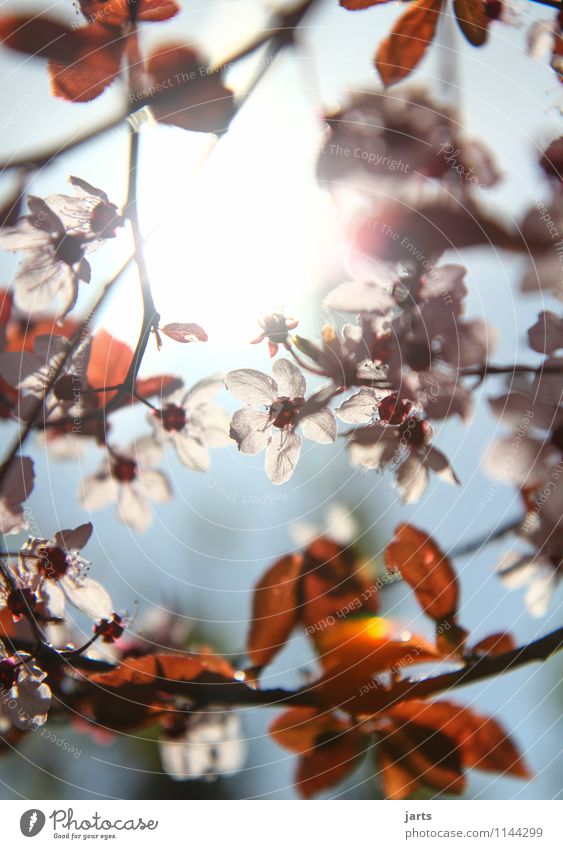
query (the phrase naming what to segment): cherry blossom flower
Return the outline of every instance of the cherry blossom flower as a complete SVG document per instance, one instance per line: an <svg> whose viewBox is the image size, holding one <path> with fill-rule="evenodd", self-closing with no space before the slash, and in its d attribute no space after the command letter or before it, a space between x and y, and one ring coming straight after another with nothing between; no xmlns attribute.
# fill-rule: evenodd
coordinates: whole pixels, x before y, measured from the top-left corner
<svg viewBox="0 0 563 849"><path fill-rule="evenodd" d="M71 530L63 530L56 533L52 539L30 538L21 549L18 562L14 567L14 588L4 588L0 605L8 608L16 619L27 611L35 613L40 604L45 617L60 620L64 618L67 601L94 621L112 617L113 609L110 596L102 585L88 576L89 563L78 553L89 541L92 531L92 525L88 523Z"/></svg>
<svg viewBox="0 0 563 849"><path fill-rule="evenodd" d="M525 602L530 614L536 617L544 616L563 573L563 462L559 459L558 463L550 468L534 493L533 505L528 511L518 532L521 541L526 547L526 552L515 548L506 553L496 568L504 584L511 589L527 586Z"/></svg>
<svg viewBox="0 0 563 849"><path fill-rule="evenodd" d="M110 201L106 193L78 177L70 176L69 181L76 191L76 197L60 194L51 195L45 199L45 203L59 218L68 234L82 236L84 241L87 245L87 252L97 249L107 238L114 238L117 234L117 228L124 226L124 219L119 212L117 206Z"/></svg>
<svg viewBox="0 0 563 849"><path fill-rule="evenodd" d="M158 442L172 441L182 463L194 471L206 471L210 465L209 448L224 447L230 443L229 432L230 416L224 409L210 402L225 383L222 375L203 379L183 395L177 394L172 396L162 409L151 414L151 419Z"/></svg>
<svg viewBox="0 0 563 849"><path fill-rule="evenodd" d="M15 456L8 467L0 484L0 533L11 534L19 533L27 527L27 521L23 508L23 503L29 496L33 488L34 478L34 469L32 460L28 457Z"/></svg>
<svg viewBox="0 0 563 849"><path fill-rule="evenodd" d="M348 439L349 455L352 463L370 469L381 469L388 465L394 465L398 489L404 502L411 503L417 502L428 486L430 470L447 482L454 485L459 482L448 460L442 452L432 446L433 430L427 421L410 412L410 403L390 394L382 399L381 394L369 389L363 389L342 404L335 413L346 422L368 425L351 432Z"/></svg>
<svg viewBox="0 0 563 849"><path fill-rule="evenodd" d="M268 348L270 357L274 357L278 352L279 346L287 343L289 336L289 332L298 326L298 320L287 318L281 311L261 316L259 321L262 331L256 339L252 340L251 344L259 344L266 339L268 340Z"/></svg>
<svg viewBox="0 0 563 849"><path fill-rule="evenodd" d="M231 775L237 772L243 767L246 756L246 747L240 717L232 712L213 710L208 710L192 713L187 719L181 718L169 729L166 737L159 744L161 761L164 769L174 780L202 779L213 780L220 775Z"/></svg>
<svg viewBox="0 0 563 849"><path fill-rule="evenodd" d="M49 310L55 301L58 305L57 316L65 316L76 303L79 281L90 282L90 267L85 257L86 251L98 248L104 240L115 235L115 228L123 222L103 192L76 178L70 178L80 194L78 199L57 194L45 200L32 196L28 198L29 215L24 217L13 227L0 231L0 247L13 252L23 252L24 256L13 281L16 306L29 313L34 313Z"/></svg>
<svg viewBox="0 0 563 849"><path fill-rule="evenodd" d="M10 657L6 653L2 643L0 643L0 719L5 718L15 727L22 731L32 731L41 726L46 722L48 712L51 702L51 690L45 682L46 674L28 654L22 652Z"/></svg>
<svg viewBox="0 0 563 849"><path fill-rule="evenodd" d="M151 501L159 503L168 501L171 497L171 490L166 475L153 467L162 457L162 449L152 438L146 437L132 444L123 452L109 450L101 467L96 474L86 477L82 482L79 494L79 501L84 510L91 511L101 509L112 503L117 503L117 514L121 521L134 531L143 532L149 527L152 521Z"/></svg>
<svg viewBox="0 0 563 849"><path fill-rule="evenodd" d="M280 359L274 363L272 371L275 379L255 369L241 369L230 372L226 378L226 387L238 400L246 402L247 406L237 411L231 421L231 435L242 453L254 455L266 450L265 467L267 476L275 484L285 483L292 476L300 455L302 440L296 429L298 425L305 437L323 444L334 442L336 437L336 422L333 414L326 406L301 418L305 405L306 380L299 369L286 359ZM258 411L252 407L265 407Z"/></svg>

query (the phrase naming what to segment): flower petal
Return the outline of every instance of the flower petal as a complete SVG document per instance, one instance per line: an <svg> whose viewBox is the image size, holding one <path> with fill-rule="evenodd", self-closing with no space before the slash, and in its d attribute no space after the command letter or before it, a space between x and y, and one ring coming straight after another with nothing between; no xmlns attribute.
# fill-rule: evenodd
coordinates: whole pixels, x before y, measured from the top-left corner
<svg viewBox="0 0 563 849"><path fill-rule="evenodd" d="M231 436L237 443L240 452L250 455L256 455L267 447L271 429L268 425L269 417L267 413L254 410L250 407L246 407L237 411L232 417L230 431Z"/></svg>
<svg viewBox="0 0 563 849"><path fill-rule="evenodd" d="M294 432L283 431L280 435L280 440L275 438L271 441L266 450L265 467L266 473L271 481L276 484L281 484L287 481L292 475L294 471L300 455L302 441L300 436Z"/></svg>
<svg viewBox="0 0 563 849"><path fill-rule="evenodd" d="M101 473L99 474L86 477L81 483L79 494L79 501L81 506L88 511L94 511L103 508L109 504L116 501L119 493L119 486L115 480L109 475Z"/></svg>
<svg viewBox="0 0 563 849"><path fill-rule="evenodd" d="M174 442L180 461L187 467L195 471L203 472L208 470L210 463L210 458L208 449L204 443L199 439L194 437L184 430L179 432L174 435Z"/></svg>
<svg viewBox="0 0 563 849"><path fill-rule="evenodd" d="M300 424L303 435L307 438L322 444L326 444L333 443L336 438L337 430L336 421L331 410L325 408L301 420Z"/></svg>
<svg viewBox="0 0 563 849"><path fill-rule="evenodd" d="M102 619L111 619L113 612L113 607L111 599L108 593L100 583L90 578L85 578L80 584L65 576L61 581L61 586L70 603L79 610L94 621L98 621Z"/></svg>
<svg viewBox="0 0 563 849"><path fill-rule="evenodd" d="M93 524L89 522L79 526L72 530L62 530L56 533L54 537L54 542L55 546L68 550L72 549L79 550L86 546L93 532Z"/></svg>
<svg viewBox="0 0 563 849"><path fill-rule="evenodd" d="M119 517L123 523L135 531L141 533L147 530L152 521L152 513L149 505L146 499L130 484L123 484L120 488L117 508Z"/></svg>
<svg viewBox="0 0 563 849"><path fill-rule="evenodd" d="M202 404L207 404L212 401L220 390L224 385L224 375L213 375L198 382L187 392L182 401L182 405L189 408L192 411Z"/></svg>
<svg viewBox="0 0 563 849"><path fill-rule="evenodd" d="M304 397L306 390L306 379L300 370L291 362L287 359L281 358L274 363L272 370L273 375L278 385L278 396L283 397L287 397L291 399L299 397Z"/></svg>
<svg viewBox="0 0 563 849"><path fill-rule="evenodd" d="M276 399L278 395L277 389L277 385L273 379L262 372L252 369L241 369L232 371L227 374L225 383L227 388L237 399L249 404L270 406Z"/></svg>
<svg viewBox="0 0 563 849"><path fill-rule="evenodd" d="M416 503L420 498L426 489L428 484L428 472L420 458L416 454L411 454L400 466L397 471L396 476L398 488L404 503Z"/></svg>
<svg viewBox="0 0 563 849"><path fill-rule="evenodd" d="M191 413L191 424L201 431L201 439L208 447L223 447L230 444L230 433L229 435L231 417L229 413L224 409L218 406L210 404L201 404Z"/></svg>
<svg viewBox="0 0 563 849"><path fill-rule="evenodd" d="M147 498L151 501L159 503L165 502L170 500L172 496L171 488L168 480L165 474L158 470L149 469L147 470L140 470L138 476L140 485L143 487Z"/></svg>
<svg viewBox="0 0 563 849"><path fill-rule="evenodd" d="M378 404L380 399L374 390L368 389L362 389L341 403L340 407L336 409L336 413L340 419L348 423L357 424L366 424L372 421Z"/></svg>

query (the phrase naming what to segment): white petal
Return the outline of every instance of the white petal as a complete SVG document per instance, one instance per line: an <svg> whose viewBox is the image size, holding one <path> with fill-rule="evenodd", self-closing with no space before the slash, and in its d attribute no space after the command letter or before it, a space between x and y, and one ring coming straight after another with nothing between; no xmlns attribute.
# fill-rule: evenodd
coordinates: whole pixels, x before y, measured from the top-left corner
<svg viewBox="0 0 563 849"><path fill-rule="evenodd" d="M493 443L485 455L483 462L484 469L489 476L511 484L532 486L539 483L549 471L549 462L552 456L552 451L549 445L532 438L527 435L520 436L516 433L515 436L505 437Z"/></svg>
<svg viewBox="0 0 563 849"><path fill-rule="evenodd" d="M402 499L404 503L416 503L420 498L426 489L428 484L428 473L420 458L416 454L411 454L401 465L398 469L396 475L397 483Z"/></svg>
<svg viewBox="0 0 563 849"><path fill-rule="evenodd" d="M531 582L525 597L526 606L532 616L537 617L541 617L545 615L548 609L558 583L556 574L553 568L546 566L544 569L538 570L537 576Z"/></svg>
<svg viewBox="0 0 563 849"><path fill-rule="evenodd" d="M281 484L285 482L292 476L299 458L301 449L301 437L294 432L282 431L280 438L275 437L268 446L266 450L265 467L266 473L271 481L276 484Z"/></svg>
<svg viewBox="0 0 563 849"><path fill-rule="evenodd" d="M84 510L93 511L103 508L109 504L116 501L119 493L119 485L111 475L102 474L86 477L81 483L79 494L79 501Z"/></svg>
<svg viewBox="0 0 563 849"><path fill-rule="evenodd" d="M44 675L37 675L26 671L19 679L17 685L17 695L15 699L16 704L12 707L11 701L4 705L3 710L8 716L13 724L21 730L34 730L45 723L51 702L51 691L48 685L42 682Z"/></svg>
<svg viewBox="0 0 563 849"><path fill-rule="evenodd" d="M208 447L223 447L230 444L230 437L229 433L231 417L229 413L224 409L215 405L207 404L201 404L191 413L191 425L201 431L201 439Z"/></svg>
<svg viewBox="0 0 563 849"><path fill-rule="evenodd" d="M93 531L93 524L89 522L79 526L72 530L62 530L56 533L54 537L54 542L55 546L68 550L72 549L79 550L85 547L89 540Z"/></svg>
<svg viewBox="0 0 563 849"><path fill-rule="evenodd" d="M213 375L198 382L187 392L182 401L182 405L189 408L192 413L200 404L207 404L212 401L220 390L224 385L224 375Z"/></svg>
<svg viewBox="0 0 563 849"><path fill-rule="evenodd" d="M96 581L89 578L84 579L79 585L70 578L65 576L61 581L61 586L70 603L94 621L98 621L102 619L111 619L113 612L113 607L111 599L104 587Z"/></svg>
<svg viewBox="0 0 563 849"><path fill-rule="evenodd" d="M145 532L152 522L152 513L149 505L146 499L130 484L123 484L120 488L118 499L117 511L121 521L133 530L140 533Z"/></svg>
<svg viewBox="0 0 563 849"><path fill-rule="evenodd" d="M530 582L539 567L538 560L531 554L522 555L514 549L504 554L497 565L496 569L504 585L510 589L515 589L525 585Z"/></svg>
<svg viewBox="0 0 563 849"><path fill-rule="evenodd" d="M460 482L446 456L437 449L433 447L429 447L425 454L423 462L429 468L443 480L452 485L459 485Z"/></svg>
<svg viewBox="0 0 563 849"><path fill-rule="evenodd" d="M171 488L168 480L165 474L157 470L148 469L150 470L140 470L138 475L139 479L139 483L142 487L148 499L153 502L162 503L170 500L172 496Z"/></svg>
<svg viewBox="0 0 563 849"><path fill-rule="evenodd" d="M268 425L269 417L267 413L261 412L254 410L250 407L246 407L239 410L233 415L230 430L231 436L237 443L239 450L243 453L250 455L255 455L259 453L267 447L271 429Z"/></svg>
<svg viewBox="0 0 563 849"><path fill-rule="evenodd" d="M237 399L250 404L270 406L276 399L278 395L277 389L277 385L273 379L262 372L252 369L238 369L227 374L225 383L227 388Z"/></svg>
<svg viewBox="0 0 563 849"><path fill-rule="evenodd" d="M281 358L274 363L272 370L273 375L278 385L278 397L287 397L291 399L299 397L304 397L306 390L306 381L304 376L300 370L291 362L287 359Z"/></svg>
<svg viewBox="0 0 563 849"><path fill-rule="evenodd" d="M336 409L336 413L340 419L348 423L357 424L366 424L372 421L378 404L380 399L376 393L370 389L363 389L348 398L340 407Z"/></svg>
<svg viewBox="0 0 563 849"><path fill-rule="evenodd" d="M65 597L60 585L54 581L48 580L44 580L41 584L41 596L48 616L55 619L63 619L65 611Z"/></svg>
<svg viewBox="0 0 563 849"><path fill-rule="evenodd" d="M187 431L183 430L174 434L174 442L179 458L184 465L195 471L202 472L207 471L210 465L210 458L208 449L201 440L190 435Z"/></svg>
<svg viewBox="0 0 563 849"><path fill-rule="evenodd" d="M130 457L140 466L152 467L157 465L162 458L163 454L162 445L152 436L147 436L138 440L130 445L127 452Z"/></svg>
<svg viewBox="0 0 563 849"><path fill-rule="evenodd" d="M376 282L348 282L340 284L327 295L323 302L323 308L343 312L385 312L395 305L391 295L393 285L398 279L385 270L381 268L381 279Z"/></svg>
<svg viewBox="0 0 563 849"><path fill-rule="evenodd" d="M336 421L331 410L324 409L305 418L300 421L300 425L303 435L307 438L322 444L328 444L334 442L336 438L337 430Z"/></svg>

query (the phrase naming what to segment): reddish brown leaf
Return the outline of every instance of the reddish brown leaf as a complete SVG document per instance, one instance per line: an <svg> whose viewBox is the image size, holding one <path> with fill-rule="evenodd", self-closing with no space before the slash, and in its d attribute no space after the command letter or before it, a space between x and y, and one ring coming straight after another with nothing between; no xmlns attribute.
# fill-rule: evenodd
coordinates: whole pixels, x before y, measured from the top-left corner
<svg viewBox="0 0 563 849"><path fill-rule="evenodd" d="M224 132L234 113L234 103L232 91L224 86L221 74L210 69L205 58L196 51L184 45L171 44L160 49L150 57L147 63L147 70L151 81L145 90L138 92L136 96L138 101L150 103L152 111L158 121L173 124L187 130L205 132Z"/></svg>
<svg viewBox="0 0 563 849"><path fill-rule="evenodd" d="M393 719L418 724L441 731L456 741L460 748L463 764L467 768L476 768L484 771L506 773L522 778L530 778L531 774L507 732L496 720L476 713L469 708L446 701L440 701L429 703L413 700L396 706L391 712Z"/></svg>
<svg viewBox="0 0 563 849"><path fill-rule="evenodd" d="M350 728L350 721L345 721L328 711L320 712L315 708L307 708L300 707L289 709L275 719L269 728L269 732L278 744L290 751L300 754L310 752L315 746L317 739L323 735L331 734L335 736Z"/></svg>
<svg viewBox="0 0 563 849"><path fill-rule="evenodd" d="M398 569L403 578L414 590L418 601L424 611L437 621L453 619L457 611L458 601L458 589L456 575L448 559L426 533L408 524L400 524L395 532L395 538L387 547L385 553L385 561L388 569Z"/></svg>
<svg viewBox="0 0 563 849"><path fill-rule="evenodd" d="M49 70L54 94L69 100L88 101L98 96L118 75L125 42L116 36L115 31L96 22L73 30L46 17L11 16L0 19L0 35L4 44L12 49L49 60Z"/></svg>
<svg viewBox="0 0 563 849"><path fill-rule="evenodd" d="M334 736L330 734L319 737L313 750L300 758L294 782L297 790L302 797L308 799L331 788L342 781L349 774L356 769L363 754L365 737L355 729Z"/></svg>
<svg viewBox="0 0 563 849"><path fill-rule="evenodd" d="M407 798L418 788L419 784L417 777L412 774L405 759L396 761L396 751L383 742L378 746L377 754L379 773L385 798L393 800L401 800Z"/></svg>
<svg viewBox="0 0 563 849"><path fill-rule="evenodd" d="M417 785L425 785L435 790L455 794L463 792L465 784L460 750L455 740L439 730L425 727L419 724L404 722L400 726L392 722L379 745L379 752L383 753L382 776L386 797L393 799L403 799L413 791Z"/></svg>
<svg viewBox="0 0 563 849"><path fill-rule="evenodd" d="M130 22L131 18L131 5L128 0L85 0L80 0L80 7L82 12L89 21L95 20L108 26L119 27ZM179 11L179 5L173 0L138 0L136 19L140 21L164 21L176 15Z"/></svg>
<svg viewBox="0 0 563 849"><path fill-rule="evenodd" d="M160 329L162 333L174 340L181 343L200 342L204 342L208 341L208 336L204 329L198 325L193 323L170 323Z"/></svg>
<svg viewBox="0 0 563 849"><path fill-rule="evenodd" d="M268 663L283 646L289 637L297 621L298 585L303 563L302 555L292 554L280 559L266 572L255 587L253 598L252 618L247 647L248 656L255 666L262 667Z"/></svg>
<svg viewBox="0 0 563 849"><path fill-rule="evenodd" d="M100 330L95 335L92 341L90 357L87 370L87 379L90 386L94 388L102 388L121 384L127 375L133 356L133 352L127 344L115 338L105 330ZM105 404L115 395L115 392L100 393Z"/></svg>
<svg viewBox="0 0 563 849"><path fill-rule="evenodd" d="M36 16L14 15L0 18L0 38L5 46L17 51L46 59L62 62L71 62L76 59L79 40L76 36L76 32L46 16Z"/></svg>
<svg viewBox="0 0 563 849"><path fill-rule="evenodd" d="M415 0L397 21L391 33L380 45L376 55L376 66L384 85L390 85L399 81L410 74L423 57L428 47L435 35L437 23L442 6L443 0Z"/></svg>
<svg viewBox="0 0 563 849"><path fill-rule="evenodd" d="M302 584L302 608L300 617L305 627L313 633L317 629L326 627L327 621L337 616L341 618L361 611L376 613L379 607L378 593L366 573L365 565L352 546L345 547L326 537L319 537L311 542L304 551L304 562Z"/></svg>
<svg viewBox="0 0 563 849"><path fill-rule="evenodd" d="M353 11L361 10L365 9L388 2L390 0L340 0L340 6L348 10Z"/></svg>
<svg viewBox="0 0 563 849"><path fill-rule="evenodd" d="M136 390L138 394L145 398L149 398L152 396L165 397L182 388L183 382L181 378L176 377L169 375L159 375L154 377L138 379L136 383Z"/></svg>
<svg viewBox="0 0 563 849"><path fill-rule="evenodd" d="M470 43L475 46L480 46L487 42L490 19L486 13L486 2L483 0L454 0L454 8L456 19L462 32Z"/></svg>
<svg viewBox="0 0 563 849"><path fill-rule="evenodd" d="M511 634L507 632L500 632L491 635L479 641L472 649L473 652L491 655L499 655L512 650L517 646Z"/></svg>

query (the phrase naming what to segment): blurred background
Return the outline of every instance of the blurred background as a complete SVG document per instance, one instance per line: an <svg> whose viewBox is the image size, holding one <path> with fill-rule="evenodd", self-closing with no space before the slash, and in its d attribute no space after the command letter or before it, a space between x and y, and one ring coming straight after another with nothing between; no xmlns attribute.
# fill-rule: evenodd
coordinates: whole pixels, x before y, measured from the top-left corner
<svg viewBox="0 0 563 849"><path fill-rule="evenodd" d="M354 15L338 7L336 0L322 0L301 29L299 51L285 52L273 63L223 139L148 123L142 134L140 204L154 296L163 321L194 321L208 330L208 344L180 346L168 341L159 354L151 346L141 374L178 373L188 386L204 375L245 367L271 370L266 347L247 344L258 334L257 314L282 304L300 320L299 333L315 337L323 326L318 306L326 290L347 277L348 253L338 208L316 181L316 161L323 139L322 113L344 101L348 90L378 87L372 63L376 44L386 35L400 7L394 3ZM174 500L155 508L154 523L144 535L135 535L117 520L112 506L93 515L95 533L86 551L94 575L110 589L117 608L133 615L131 630L143 629L149 612L175 610L185 619L194 641L211 645L235 662L243 657L253 584L274 560L296 546L292 528L302 522L324 529L329 506L337 501L357 519L359 547L378 564L397 521L410 521L431 532L446 552L518 516L521 509L513 489L487 479L479 463L489 443L502 431L486 403L503 385L490 379L475 394L476 407L469 427L452 420L436 427L436 445L448 455L463 485L455 490L434 479L418 505L401 506L390 476L351 468L341 440L331 448L307 443L294 477L280 488L268 483L261 457L240 456L235 448L215 450L209 474L188 471L169 450L162 466L174 487ZM511 25L494 24L489 45L476 51L464 42L451 20L443 21L439 40L414 76L457 105L471 132L487 141L497 157L504 178L486 197L505 218L517 217L548 189L537 163L539 152L561 131L556 78L550 68L525 54L526 33L533 21L551 17L550 11L527 1L511 5ZM162 772L155 742L126 734L94 740L79 727L64 728L64 738L81 753L70 755L36 732L19 749L0 760L0 794L5 798L292 798L293 759L266 735L275 710L242 711L248 747L247 765L238 775L213 782L174 782ZM508 727L536 776L530 783L470 772L468 798L556 798L563 793L561 656L458 691L454 699L497 717ZM51 97L44 64L0 49L0 157L4 159L55 146L118 112L127 94L119 82L93 103L74 106ZM526 347L526 331L541 309L552 307L547 296L521 296L517 290L523 259L492 250L473 249L444 257L468 266L467 315L488 318L501 331L495 362L533 362L537 356ZM462 588L461 620L477 640L497 630L511 630L520 644L560 625L561 591L546 617L534 621L525 610L520 592L507 592L493 572L507 540L456 561ZM179 17L146 32L147 43L196 42L216 64L264 27L273 6L247 0L206 0L198 5L183 3ZM29 505L43 536L89 520L75 499L81 478L98 468L103 453L92 446L75 462L58 462L37 443L32 448L38 482ZM40 196L65 191L70 173L104 189L116 204L125 201L128 152L127 129L122 126L63 157L35 177L31 190ZM128 275L98 321L115 336L134 345L141 315L135 274ZM296 686L315 670L313 655L304 637L297 634L264 674L263 686ZM430 627L404 586L385 589L386 613L404 626L430 635ZM92 290L115 270L131 249L125 233L94 257ZM150 430L143 409L114 415L113 442L123 445ZM344 798L379 798L379 788L367 764L333 795ZM62 20L79 21L72 2L2 2L1 11L47 10ZM227 83L242 93L265 57L259 53L227 73ZM0 283L8 285L16 260L2 253ZM237 404L224 391L218 401L233 411ZM84 293L78 305L85 307L95 292ZM202 168L200 162L212 146L218 147ZM77 629L90 627L77 617Z"/></svg>

